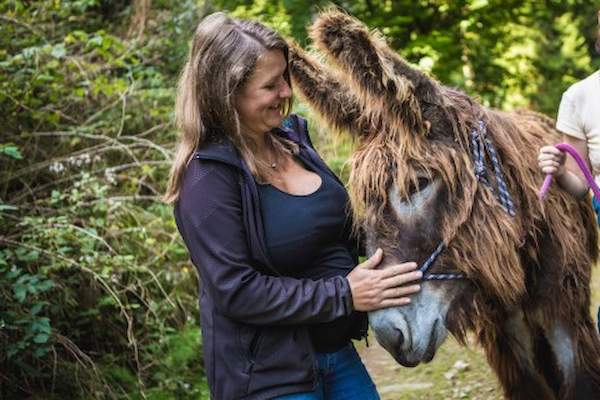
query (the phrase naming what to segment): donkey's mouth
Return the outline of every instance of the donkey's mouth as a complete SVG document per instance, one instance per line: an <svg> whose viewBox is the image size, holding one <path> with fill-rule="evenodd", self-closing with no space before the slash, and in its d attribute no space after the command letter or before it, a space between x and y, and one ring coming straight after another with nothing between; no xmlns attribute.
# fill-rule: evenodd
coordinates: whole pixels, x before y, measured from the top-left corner
<svg viewBox="0 0 600 400"><path fill-rule="evenodd" d="M424 350L412 348L413 349L407 349L400 345L394 355L396 361L403 366L408 367L414 367L423 362L428 363L434 358L437 348L437 326L440 320L436 320L432 326L428 343Z"/></svg>
<svg viewBox="0 0 600 400"><path fill-rule="evenodd" d="M437 336L437 325L439 322L439 320L436 320L432 329L428 345L422 359L422 361L427 363L431 361L434 357L436 352Z"/></svg>

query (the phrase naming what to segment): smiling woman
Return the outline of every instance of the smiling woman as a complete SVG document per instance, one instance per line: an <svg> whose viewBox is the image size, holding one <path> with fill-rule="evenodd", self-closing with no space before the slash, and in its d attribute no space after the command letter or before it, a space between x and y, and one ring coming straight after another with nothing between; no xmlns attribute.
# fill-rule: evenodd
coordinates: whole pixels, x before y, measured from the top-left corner
<svg viewBox="0 0 600 400"><path fill-rule="evenodd" d="M415 263L399 263L382 270L374 269L383 258L381 249L358 267L358 243L353 235L348 195L343 185L323 161L311 144L305 120L295 115L288 115L292 94L288 69L288 46L278 34L257 22L232 19L220 12L205 18L197 28L190 54L179 83L176 113L181 138L165 199L175 203L176 222L202 282L200 302L205 367L213 399L322 399L367 400L379 398L372 381L350 341L366 336L367 322L365 311L407 304L420 287L409 283L422 277Z"/></svg>
<svg viewBox="0 0 600 400"><path fill-rule="evenodd" d="M251 78L246 84L241 92L236 98L236 106L244 130L249 134L259 137L274 128L280 126L285 116L284 102L290 99L292 95L289 83L286 78L287 64L283 53L278 50L272 50L264 53L256 63L256 68Z"/></svg>

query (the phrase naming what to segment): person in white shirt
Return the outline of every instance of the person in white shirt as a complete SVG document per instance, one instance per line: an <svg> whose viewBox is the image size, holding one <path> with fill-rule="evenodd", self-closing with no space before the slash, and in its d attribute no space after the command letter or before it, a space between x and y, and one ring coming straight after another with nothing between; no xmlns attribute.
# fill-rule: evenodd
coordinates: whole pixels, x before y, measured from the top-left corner
<svg viewBox="0 0 600 400"><path fill-rule="evenodd" d="M596 183L600 184L600 70L574 84L563 94L558 113L556 124L556 128L563 133L563 141L573 146L583 158L587 160L592 172L596 179ZM553 174L560 186L576 198L581 198L587 194L589 188L582 173L573 159L565 157L565 153L552 146L545 146L540 149L538 158L539 166L543 172ZM596 49L600 54L600 28L596 44ZM600 27L600 9L598 15L598 22ZM594 199L595 203L600 204L600 199Z"/></svg>
<svg viewBox="0 0 600 400"><path fill-rule="evenodd" d="M600 185L600 70L593 73L586 78L574 84L563 94L559 108L556 124L556 128L563 133L562 141L572 145L587 162L595 178L596 183ZM589 186L575 161L564 153L553 146L544 146L539 150L538 163L539 167L545 174L553 174L558 184L565 190L576 198L583 198L589 192ZM600 55L600 9L597 13L598 23L598 31L595 49ZM596 212L598 225L600 225L600 200L593 196L593 204ZM598 313L598 328L600 331L600 307Z"/></svg>

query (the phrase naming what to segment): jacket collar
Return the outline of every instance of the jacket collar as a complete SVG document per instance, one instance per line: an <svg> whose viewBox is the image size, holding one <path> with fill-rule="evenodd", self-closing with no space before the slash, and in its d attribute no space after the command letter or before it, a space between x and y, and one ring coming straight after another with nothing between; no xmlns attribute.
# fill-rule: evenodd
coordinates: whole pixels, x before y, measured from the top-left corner
<svg viewBox="0 0 600 400"><path fill-rule="evenodd" d="M214 141L203 144L194 154L194 158L201 159L207 159L219 161L226 163L241 169L244 169L242 160L238 151L229 138L223 138L218 141ZM301 146L301 141L297 132L292 129L290 124L288 124L289 118L284 120L282 128L274 128L274 133L294 142Z"/></svg>

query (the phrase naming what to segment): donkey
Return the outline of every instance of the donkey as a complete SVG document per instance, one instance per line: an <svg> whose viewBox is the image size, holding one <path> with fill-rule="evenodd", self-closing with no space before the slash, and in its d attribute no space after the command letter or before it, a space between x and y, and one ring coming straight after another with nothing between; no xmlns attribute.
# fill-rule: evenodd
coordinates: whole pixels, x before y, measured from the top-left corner
<svg viewBox="0 0 600 400"><path fill-rule="evenodd" d="M385 255L381 267L409 260L419 262L425 272L422 288L409 305L372 312L368 318L378 341L400 364L411 367L431 360L449 332L465 345L467 332L472 332L482 346L490 366L495 371L507 399L600 399L600 340L589 312L591 266L597 259L597 231L589 199L578 201L553 187L542 204L537 197L537 188L544 178L535 166L538 147L560 140L550 118L531 112L508 113L486 108L462 92L444 86L412 67L387 46L382 36L367 29L361 22L335 9L321 13L308 32L317 48L334 65L333 69L295 45L291 45L289 66L294 85L308 104L333 130L349 132L358 143L349 163L351 167L349 186L355 220L365 234L368 254L381 247Z"/></svg>

